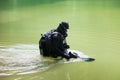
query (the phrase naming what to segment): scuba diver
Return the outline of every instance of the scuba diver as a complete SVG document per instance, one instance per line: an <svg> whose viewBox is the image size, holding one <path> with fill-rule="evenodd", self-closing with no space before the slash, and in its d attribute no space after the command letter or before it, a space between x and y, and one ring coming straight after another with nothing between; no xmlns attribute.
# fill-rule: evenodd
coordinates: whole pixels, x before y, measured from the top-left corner
<svg viewBox="0 0 120 80"><path fill-rule="evenodd" d="M69 60L71 58L77 58L78 57L77 54L73 54L73 53L67 51L67 48L68 50L70 46L68 45L66 41L66 37L68 36L67 32L69 28L69 24L66 22L61 22L56 29L51 30L44 34L41 34L41 39L40 37L39 44L40 54L44 56L45 57L51 57L55 58L59 57L64 58L67 60Z"/></svg>

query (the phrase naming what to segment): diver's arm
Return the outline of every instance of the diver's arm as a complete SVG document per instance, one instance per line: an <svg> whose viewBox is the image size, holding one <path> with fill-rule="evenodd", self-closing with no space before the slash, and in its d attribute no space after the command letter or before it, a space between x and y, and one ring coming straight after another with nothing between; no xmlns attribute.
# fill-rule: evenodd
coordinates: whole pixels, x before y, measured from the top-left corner
<svg viewBox="0 0 120 80"><path fill-rule="evenodd" d="M54 50L58 52L58 55L64 58L69 59L69 56L67 52L66 48L64 48L63 41L62 37L60 36L62 35L56 34L54 35L53 35L52 39L52 43Z"/></svg>

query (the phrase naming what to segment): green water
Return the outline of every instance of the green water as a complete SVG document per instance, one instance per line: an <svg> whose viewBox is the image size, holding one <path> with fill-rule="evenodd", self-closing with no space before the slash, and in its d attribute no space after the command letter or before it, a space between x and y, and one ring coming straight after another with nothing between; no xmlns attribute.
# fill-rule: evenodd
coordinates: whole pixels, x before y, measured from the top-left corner
<svg viewBox="0 0 120 80"><path fill-rule="evenodd" d="M120 64L119 60L120 56L120 26L120 4L119 6L120 1L118 0L109 0L111 1L105 0L94 0L90 1L86 0L59 0L57 1L53 0L49 0L37 3L35 1L33 6L32 3L27 4L27 0L25 0L24 4L22 4L22 2L17 3L17 0L14 0L11 7L11 3L7 3L2 0L1 0L1 4L7 4L5 5L1 5L0 8L0 80L120 80ZM69 35L67 39L68 43L69 45L70 43L70 49L81 51L87 55L93 57L97 60L95 61L90 63L84 62L78 62L65 64L63 63L60 64L56 63L50 63L41 67L39 59L41 59L39 56L38 42L40 37L40 34L45 32L51 29L56 28L61 21L65 21L69 22L70 26ZM1 68L1 66L4 67L1 62L6 60L7 62L9 57L16 58L13 60L19 60L19 59L12 56L15 56L18 54L17 57L22 57L22 62L23 64L27 64L32 63L31 65L27 65L22 65L17 63L17 68L19 68L20 66L20 69L11 70L11 68L14 68L13 65L9 65L5 62L5 66L6 68L5 70ZM22 68L22 70L25 70L25 74L19 74L21 69L21 66L25 67L25 69ZM41 68L48 67L50 64L50 68L41 71ZM11 75L7 75L1 74L2 73L14 73ZM25 51L29 51L28 55L30 55L31 56L23 55L27 52ZM26 66L29 68L29 66L30 66L31 69L27 70L26 69ZM33 62L25 59L33 59ZM23 63L24 59L28 62ZM11 2L10 0L7 1ZM5 50L7 51L2 51ZM31 52L32 49L32 54Z"/></svg>

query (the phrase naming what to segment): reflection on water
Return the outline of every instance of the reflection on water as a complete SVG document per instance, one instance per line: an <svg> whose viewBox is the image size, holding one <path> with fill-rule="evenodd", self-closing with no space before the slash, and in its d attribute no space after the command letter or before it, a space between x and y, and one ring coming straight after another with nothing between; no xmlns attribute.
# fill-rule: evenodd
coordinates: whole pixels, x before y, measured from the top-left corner
<svg viewBox="0 0 120 80"><path fill-rule="evenodd" d="M19 45L7 46L9 47L4 46L0 46L0 73L1 71L0 76L4 76L16 74L18 75L23 74L27 74L39 72L44 71L52 66L53 62L54 63L56 62L53 60L48 60L42 59L42 58L39 54L38 45L33 45L17 44Z"/></svg>

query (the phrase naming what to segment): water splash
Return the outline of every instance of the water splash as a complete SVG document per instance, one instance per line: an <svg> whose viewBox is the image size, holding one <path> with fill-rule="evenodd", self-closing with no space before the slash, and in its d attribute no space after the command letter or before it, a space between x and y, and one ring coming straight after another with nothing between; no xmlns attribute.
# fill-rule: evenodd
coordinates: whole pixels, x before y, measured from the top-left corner
<svg viewBox="0 0 120 80"><path fill-rule="evenodd" d="M29 44L31 45L25 44L16 44L18 45L6 46L0 46L0 76L18 75L30 74L44 71L48 69L54 65L56 64L54 63L69 63L74 62L87 61L85 60L90 58L90 57L86 55L81 52L74 50L68 50L68 52L70 52L74 53L74 52L78 54L79 58L75 59L71 59L68 61L65 59L60 60L62 59L45 58L44 59L41 55L40 57L39 50L39 46L34 44Z"/></svg>
<svg viewBox="0 0 120 80"><path fill-rule="evenodd" d="M55 62L56 61L52 59L48 60L50 59L43 59L39 54L39 52L38 45L33 44L29 45L23 44L16 44L18 45L8 46L0 46L0 76L6 76L16 74L16 75L29 74L39 72L44 71L50 68Z"/></svg>

